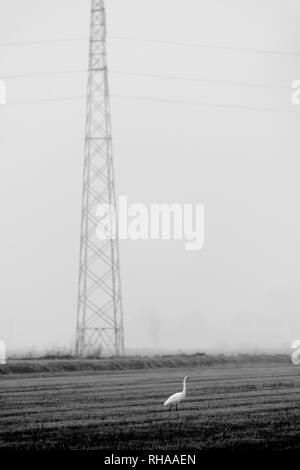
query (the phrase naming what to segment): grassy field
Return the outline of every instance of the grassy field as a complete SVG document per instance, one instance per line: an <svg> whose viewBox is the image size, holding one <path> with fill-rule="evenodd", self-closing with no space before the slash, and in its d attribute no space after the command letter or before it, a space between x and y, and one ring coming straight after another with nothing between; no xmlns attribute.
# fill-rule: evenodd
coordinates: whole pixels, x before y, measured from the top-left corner
<svg viewBox="0 0 300 470"><path fill-rule="evenodd" d="M135 370L15 373L0 376L0 448L13 449L148 449L248 449L291 449L300 448L300 369L288 364L271 364L221 365L184 368L163 368ZM187 399L177 411L168 412L161 404L169 395L182 388L182 377L190 374Z"/></svg>

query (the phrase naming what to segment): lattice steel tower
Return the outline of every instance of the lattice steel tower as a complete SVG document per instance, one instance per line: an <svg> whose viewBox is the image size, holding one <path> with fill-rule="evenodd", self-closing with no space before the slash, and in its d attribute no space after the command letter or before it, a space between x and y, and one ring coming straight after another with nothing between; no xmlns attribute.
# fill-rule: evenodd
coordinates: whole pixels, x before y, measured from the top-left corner
<svg viewBox="0 0 300 470"><path fill-rule="evenodd" d="M104 0L91 0L91 10L88 79L86 129L82 205L78 302L76 346L76 355L83 355L100 347L111 355L124 355L123 316L120 277L118 239L101 240L96 237L96 227L100 220L96 216L96 210L99 204L111 204L116 210L116 198L113 163L109 96L108 85L106 50L106 32Z"/></svg>

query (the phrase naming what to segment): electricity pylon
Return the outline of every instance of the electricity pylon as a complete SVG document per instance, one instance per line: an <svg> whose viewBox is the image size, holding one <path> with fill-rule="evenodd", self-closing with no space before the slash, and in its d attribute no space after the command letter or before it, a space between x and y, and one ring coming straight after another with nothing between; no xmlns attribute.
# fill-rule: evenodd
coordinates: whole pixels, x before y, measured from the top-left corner
<svg viewBox="0 0 300 470"><path fill-rule="evenodd" d="M82 203L78 303L76 345L76 355L83 355L99 349L111 355L124 355L123 315L120 276L118 237L102 240L97 237L96 228L99 221L96 215L97 207L101 204L109 204L114 210L115 220L111 221L117 227L116 195L114 177L109 96L106 51L106 30L104 0L91 0L91 13L90 28L86 128Z"/></svg>

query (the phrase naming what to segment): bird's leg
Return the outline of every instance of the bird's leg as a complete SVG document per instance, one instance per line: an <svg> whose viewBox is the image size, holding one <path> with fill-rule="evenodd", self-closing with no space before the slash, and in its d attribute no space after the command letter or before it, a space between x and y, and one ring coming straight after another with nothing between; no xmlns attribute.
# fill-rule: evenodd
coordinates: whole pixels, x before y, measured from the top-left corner
<svg viewBox="0 0 300 470"><path fill-rule="evenodd" d="M176 405L176 412L177 410L177 403Z"/></svg>
<svg viewBox="0 0 300 470"><path fill-rule="evenodd" d="M173 405L171 405L169 409L169 413L171 410Z"/></svg>

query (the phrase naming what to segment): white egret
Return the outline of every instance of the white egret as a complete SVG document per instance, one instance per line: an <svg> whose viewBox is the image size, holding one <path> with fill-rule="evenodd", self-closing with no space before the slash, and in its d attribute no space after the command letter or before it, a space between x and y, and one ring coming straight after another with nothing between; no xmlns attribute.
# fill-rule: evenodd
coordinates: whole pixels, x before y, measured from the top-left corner
<svg viewBox="0 0 300 470"><path fill-rule="evenodd" d="M172 395L164 402L164 406L170 406L169 411L171 411L172 407L175 406L176 406L176 412L177 410L177 405L186 398L186 382L189 378L187 375L183 380L183 391L181 392L176 393Z"/></svg>

